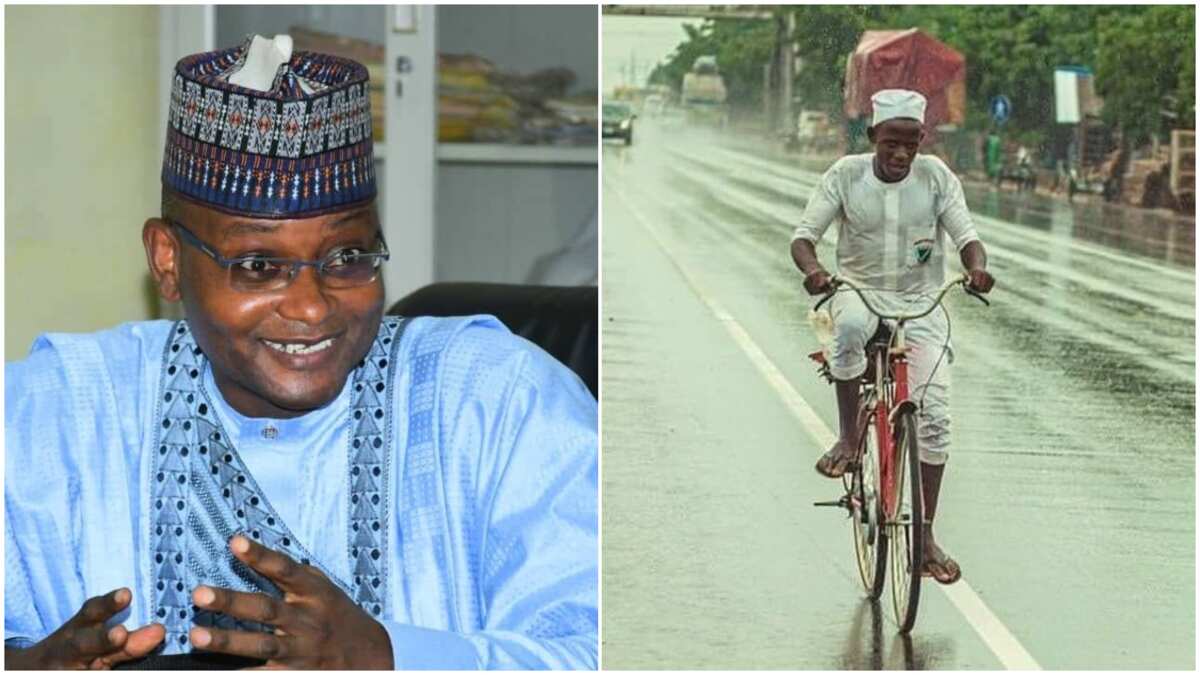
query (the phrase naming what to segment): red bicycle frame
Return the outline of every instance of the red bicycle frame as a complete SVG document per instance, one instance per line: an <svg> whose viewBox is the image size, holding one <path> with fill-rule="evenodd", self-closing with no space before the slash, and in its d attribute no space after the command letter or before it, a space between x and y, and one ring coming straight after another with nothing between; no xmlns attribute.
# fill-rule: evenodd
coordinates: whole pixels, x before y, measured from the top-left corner
<svg viewBox="0 0 1200 675"><path fill-rule="evenodd" d="M887 362L892 375L890 397L885 375L879 376L880 392L875 405L877 444L879 450L881 486L881 492L886 518L895 518L898 505L898 491L896 487L895 437L892 424L893 414L909 398L906 350L903 346L888 347ZM898 338L902 338L902 326L897 333Z"/></svg>
<svg viewBox="0 0 1200 675"><path fill-rule="evenodd" d="M960 285L966 287L966 292L988 305L987 300L966 286L969 279L966 274L952 279L943 285L934 302L922 312L902 315L886 315L876 310L855 284L845 279L834 277L835 287L845 284L859 295L867 309L881 320L891 320L896 322L892 341L885 354L874 353L876 361L875 384L876 391L875 408L871 413L875 416L875 430L879 452L881 492L886 519L896 519L900 499L896 479L903 467L896 467L894 420L902 409L915 407L909 401L908 365L905 332L906 322L924 317L940 305L944 296L952 287ZM819 351L809 355L825 368L824 372L829 381L834 381L828 372L823 353ZM816 312L837 291L831 291L820 300L814 308Z"/></svg>

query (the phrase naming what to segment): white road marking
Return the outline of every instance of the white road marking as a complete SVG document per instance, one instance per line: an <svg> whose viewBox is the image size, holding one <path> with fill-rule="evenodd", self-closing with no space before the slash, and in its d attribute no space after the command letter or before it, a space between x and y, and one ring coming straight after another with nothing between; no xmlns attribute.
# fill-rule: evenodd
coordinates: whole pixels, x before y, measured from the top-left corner
<svg viewBox="0 0 1200 675"><path fill-rule="evenodd" d="M618 191L613 191L648 233L699 299L704 303L777 393L820 448L831 444L837 437L794 387L782 372L736 320L719 302L704 291L693 276L667 246L653 224ZM1042 670L1041 666L982 600L964 578L952 585L932 584L944 592L972 628L1005 668L1011 670Z"/></svg>

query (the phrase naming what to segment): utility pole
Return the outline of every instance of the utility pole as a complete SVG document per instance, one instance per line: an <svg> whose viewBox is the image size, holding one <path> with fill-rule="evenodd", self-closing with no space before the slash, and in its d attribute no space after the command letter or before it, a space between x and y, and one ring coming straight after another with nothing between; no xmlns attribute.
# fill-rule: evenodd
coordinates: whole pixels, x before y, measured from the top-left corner
<svg viewBox="0 0 1200 675"><path fill-rule="evenodd" d="M792 107L795 57L795 47L794 43L796 23L795 13L789 9L785 9L784 17L779 26L780 34L778 40L780 60L780 89L781 97L780 108L779 133L788 134L792 129L794 118Z"/></svg>
<svg viewBox="0 0 1200 675"><path fill-rule="evenodd" d="M772 105L771 94L772 62L769 60L763 63L763 85L762 90L764 119L767 124L767 130L769 131L771 127Z"/></svg>

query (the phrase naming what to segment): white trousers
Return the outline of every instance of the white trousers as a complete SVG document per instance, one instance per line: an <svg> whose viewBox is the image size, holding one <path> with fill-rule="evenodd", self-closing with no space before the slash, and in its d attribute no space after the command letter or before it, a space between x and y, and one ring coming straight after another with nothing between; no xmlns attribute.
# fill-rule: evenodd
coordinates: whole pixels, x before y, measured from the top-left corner
<svg viewBox="0 0 1200 675"><path fill-rule="evenodd" d="M950 428L949 400L950 380L949 365L954 358L947 340L947 320L943 309L935 309L933 313L921 319L906 323L906 340L908 348L910 399L918 404L918 434L921 462L937 465L943 465L948 459ZM856 292L845 290L830 301L830 312L833 319L830 371L837 380L855 379L862 376L867 367L865 350L867 342L878 328L880 319L868 311ZM929 298L918 298L910 305L887 301L875 294L869 294L872 305L885 312L913 311L927 306Z"/></svg>

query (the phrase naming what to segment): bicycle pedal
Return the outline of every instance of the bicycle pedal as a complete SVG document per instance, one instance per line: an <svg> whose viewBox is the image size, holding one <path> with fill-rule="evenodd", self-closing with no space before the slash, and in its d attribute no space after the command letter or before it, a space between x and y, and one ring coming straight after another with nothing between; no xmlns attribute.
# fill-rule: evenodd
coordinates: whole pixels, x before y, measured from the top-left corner
<svg viewBox="0 0 1200 675"><path fill-rule="evenodd" d="M822 507L838 507L845 508L849 510L850 506L850 498L848 495L844 495L836 500L814 502L812 505Z"/></svg>

